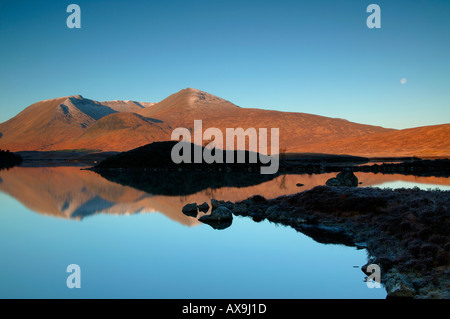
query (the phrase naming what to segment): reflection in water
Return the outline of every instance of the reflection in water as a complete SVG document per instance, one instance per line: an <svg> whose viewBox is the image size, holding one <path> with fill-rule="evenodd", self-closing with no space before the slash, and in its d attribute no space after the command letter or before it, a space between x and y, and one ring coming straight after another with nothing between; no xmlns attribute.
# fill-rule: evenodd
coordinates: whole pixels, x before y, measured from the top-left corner
<svg viewBox="0 0 450 319"><path fill-rule="evenodd" d="M179 196L191 195L207 189L218 189L224 187L247 187L259 184L274 179L277 175L261 174L258 172L251 173L233 172L231 171L226 173L218 172L188 171L182 171L178 172L170 171L165 171L127 170L123 171L111 170L102 170L99 174L110 181L118 183L122 185L130 186L154 195Z"/></svg>
<svg viewBox="0 0 450 319"><path fill-rule="evenodd" d="M81 170L77 167L16 167L7 171L0 171L0 190L16 199L3 200L0 212L0 249L0 286L0 297L13 298L279 298L386 298L384 289L368 289L362 279L360 267L368 261L365 252L340 245L322 245L290 228L275 227L267 220L257 224L247 218L235 218L231 227L219 232L209 227L188 228L179 225L193 226L201 224L197 219L182 214L184 204L209 202L213 198L229 201L239 201L257 194L270 198L298 192L323 184L336 174L278 176L270 180L260 180L254 185L248 183L241 187L224 183L215 189L210 187L182 195L165 195L162 190L173 189L169 184L150 192L142 190L150 183L133 187L110 181L91 171ZM357 173L363 186L376 185L395 180L418 183L450 184L448 179ZM83 269L85 288L76 290L66 288L65 268L71 263L78 263ZM103 213L102 217L88 218L81 224L54 218L41 218L28 210L51 216L80 220L87 216ZM139 214L129 218L113 218L105 214L123 215L158 211L171 219L164 218L161 214ZM176 183L177 180L162 180L158 183ZM201 272L200 276L192 275L192 270ZM29 208L22 209L16 200ZM305 186L297 187L298 182Z"/></svg>
<svg viewBox="0 0 450 319"><path fill-rule="evenodd" d="M324 185L329 178L334 177L336 173L291 175L281 175L274 178L258 174L252 178L241 173L237 176L218 179L210 176L198 176L192 179L169 176L165 178L155 177L150 174L142 175L140 179L127 180L133 187L120 184L121 179L117 176L107 176L116 182L110 181L91 171L82 170L78 167L16 167L12 169L0 171L0 190L12 196L30 209L41 214L73 219L81 219L87 216L100 213L111 214L131 214L147 212L160 212L176 222L190 226L199 224L198 220L187 216L182 213L182 207L188 203L197 203L210 202L211 198L229 201L241 201L256 194L269 198L292 194L312 188L318 185ZM393 185L387 182L401 181L413 185L419 184L450 185L450 178L436 177L420 177L391 174L387 175L368 173L355 173L362 186ZM195 192L188 190L185 185L191 185ZM296 186L297 182L304 185L300 187Z"/></svg>

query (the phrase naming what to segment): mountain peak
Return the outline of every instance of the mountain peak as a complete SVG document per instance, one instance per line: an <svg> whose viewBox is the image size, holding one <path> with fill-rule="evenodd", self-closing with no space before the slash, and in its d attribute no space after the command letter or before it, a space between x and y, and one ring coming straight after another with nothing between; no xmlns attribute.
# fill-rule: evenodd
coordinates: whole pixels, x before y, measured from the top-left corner
<svg viewBox="0 0 450 319"><path fill-rule="evenodd" d="M206 93L206 92L193 88L189 87L187 88L186 88L180 91L194 92L192 93L199 92Z"/></svg>
<svg viewBox="0 0 450 319"><path fill-rule="evenodd" d="M178 95L186 97L188 99L188 103L192 103L200 101L207 102L229 102L221 98L206 92L193 88L186 88L174 94L176 96Z"/></svg>
<svg viewBox="0 0 450 319"><path fill-rule="evenodd" d="M169 98L177 99L180 100L184 100L185 107L191 108L195 108L202 105L206 105L206 104L210 107L227 106L238 107L230 102L215 95L197 89L191 88L187 88L172 94Z"/></svg>
<svg viewBox="0 0 450 319"><path fill-rule="evenodd" d="M161 101L155 104L151 108L147 108L139 112L142 115L157 118L158 116L169 115L172 117L178 117L183 113L197 113L204 116L213 112L230 113L239 107L226 100L206 92L193 88L185 88L173 94Z"/></svg>

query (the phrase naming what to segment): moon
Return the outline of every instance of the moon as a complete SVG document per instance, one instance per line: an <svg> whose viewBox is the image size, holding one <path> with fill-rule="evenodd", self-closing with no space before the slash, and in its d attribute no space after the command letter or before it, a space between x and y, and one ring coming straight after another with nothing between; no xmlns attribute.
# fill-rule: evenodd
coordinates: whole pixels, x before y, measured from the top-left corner
<svg viewBox="0 0 450 319"><path fill-rule="evenodd" d="M402 85L406 84L407 80L406 78L402 78L400 81L400 82Z"/></svg>

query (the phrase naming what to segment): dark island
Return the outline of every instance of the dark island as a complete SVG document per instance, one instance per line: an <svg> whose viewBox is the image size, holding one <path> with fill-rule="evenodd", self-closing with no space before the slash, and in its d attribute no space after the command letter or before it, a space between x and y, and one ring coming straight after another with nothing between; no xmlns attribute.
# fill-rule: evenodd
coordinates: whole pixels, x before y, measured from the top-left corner
<svg viewBox="0 0 450 319"><path fill-rule="evenodd" d="M203 160L199 163L194 163L193 155L196 150L204 151L204 147L189 143L191 150L191 162L176 164L171 159L171 150L177 142L168 141L166 142L156 142L125 152L109 157L90 169L108 180L156 195L168 195L172 196L193 194L204 189L226 187L244 187L259 184L270 180L278 176L277 174L260 174L260 167L265 165L258 161L254 163L249 163L250 151L241 152L245 157L245 163L236 163L237 157L240 151L232 152L235 157L235 163L217 163L208 164Z"/></svg>
<svg viewBox="0 0 450 319"><path fill-rule="evenodd" d="M260 160L260 154L248 151L223 151L223 163L214 162L208 164L202 156L199 162L195 161L195 153L204 153L205 147L190 143L171 141L164 141L162 142L154 142L135 149L117 154L106 159L92 168L97 171L108 169L147 169L171 171L229 171L259 171L260 167L265 165ZM171 156L173 148L179 143L183 144L190 149L189 161L178 163L174 163ZM234 163L226 163L226 159L229 154L234 159ZM243 163L238 162L238 156L242 155L244 159ZM257 159L255 163L250 162L251 155ZM212 154L214 155L217 150L213 149Z"/></svg>

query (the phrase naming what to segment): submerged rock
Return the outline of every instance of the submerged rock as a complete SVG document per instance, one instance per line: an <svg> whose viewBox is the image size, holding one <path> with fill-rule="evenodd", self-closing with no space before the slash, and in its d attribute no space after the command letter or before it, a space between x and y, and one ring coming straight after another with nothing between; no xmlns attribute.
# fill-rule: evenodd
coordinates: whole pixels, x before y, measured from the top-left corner
<svg viewBox="0 0 450 319"><path fill-rule="evenodd" d="M353 187L357 187L358 183L358 178L356 177L351 169L344 169L334 178L327 180L326 185L329 186L342 186Z"/></svg>

